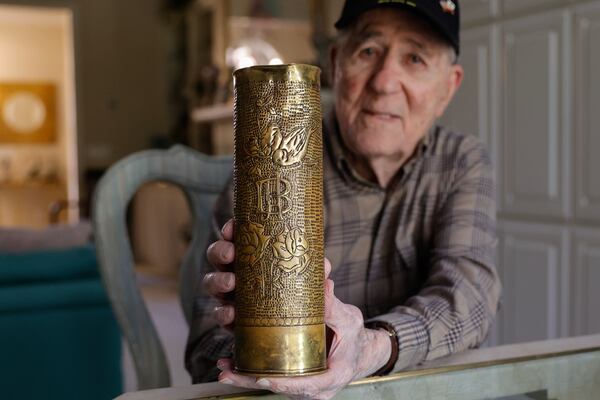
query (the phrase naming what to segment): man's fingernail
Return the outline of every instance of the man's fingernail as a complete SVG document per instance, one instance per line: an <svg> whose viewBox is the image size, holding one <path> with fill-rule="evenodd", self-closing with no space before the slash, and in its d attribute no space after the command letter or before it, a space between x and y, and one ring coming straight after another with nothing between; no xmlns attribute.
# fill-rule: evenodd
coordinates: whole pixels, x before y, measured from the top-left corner
<svg viewBox="0 0 600 400"><path fill-rule="evenodd" d="M234 383L233 382L232 380L228 378L223 378L225 379L219 380L219 383L230 385Z"/></svg>
<svg viewBox="0 0 600 400"><path fill-rule="evenodd" d="M221 232L224 236L225 231L228 229L229 229L230 225L232 224L232 220L228 220L223 226L221 230Z"/></svg>
<svg viewBox="0 0 600 400"><path fill-rule="evenodd" d="M264 388L270 388L271 384L269 383L271 382L266 379L262 378L256 381L257 385Z"/></svg>
<svg viewBox="0 0 600 400"><path fill-rule="evenodd" d="M216 319L219 320L221 315L221 311L223 307L224 306L215 306L213 310L213 313Z"/></svg>
<svg viewBox="0 0 600 400"><path fill-rule="evenodd" d="M224 261L228 260L230 257L230 249L228 248L226 248L222 250L221 255L221 259Z"/></svg>
<svg viewBox="0 0 600 400"><path fill-rule="evenodd" d="M226 284L227 288L232 288L234 285L234 276L232 274L228 274L226 280Z"/></svg>

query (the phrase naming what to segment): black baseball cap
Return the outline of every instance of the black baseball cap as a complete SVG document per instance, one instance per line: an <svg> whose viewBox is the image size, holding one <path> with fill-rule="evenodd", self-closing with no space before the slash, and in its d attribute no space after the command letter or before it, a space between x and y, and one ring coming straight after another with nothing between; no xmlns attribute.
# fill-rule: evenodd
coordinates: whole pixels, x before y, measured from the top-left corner
<svg viewBox="0 0 600 400"><path fill-rule="evenodd" d="M459 35L460 25L460 13L458 0L346 0L344 4L340 18L335 24L336 29L342 29L348 27L359 16L363 13L369 10L381 7L400 8L417 12L434 26L444 38L446 38L458 54L460 47Z"/></svg>

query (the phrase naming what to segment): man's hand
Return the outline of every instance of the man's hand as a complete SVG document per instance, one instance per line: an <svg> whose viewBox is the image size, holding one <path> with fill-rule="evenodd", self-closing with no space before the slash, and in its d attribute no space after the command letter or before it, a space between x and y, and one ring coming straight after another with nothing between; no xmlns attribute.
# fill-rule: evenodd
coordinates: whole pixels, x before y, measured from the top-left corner
<svg viewBox="0 0 600 400"><path fill-rule="evenodd" d="M206 274L203 279L203 285L207 293L219 300L220 304L213 310L213 314L218 323L225 328L231 329L235 316L232 298L233 291L235 287L235 276L232 270L232 263L234 262L235 254L233 241L234 231L234 225L233 220L229 220L222 228L222 239L215 242L210 245L207 250L207 259L218 271Z"/></svg>
<svg viewBox="0 0 600 400"><path fill-rule="evenodd" d="M222 370L218 382L254 389L266 389L300 399L330 399L352 381L372 374L389 361L391 350L390 338L386 332L365 328L362 314L357 307L343 303L334 296L334 282L328 278L331 267L329 261L325 258L325 323L333 331L334 337L328 356L327 364L328 370L322 374L304 377L282 378L255 378L238 374L233 371L232 359L220 359L216 365ZM204 284L206 290L221 301L221 305L214 310L215 317L220 324L231 328L235 315L233 304L227 300L227 295L235 289L235 277L228 266L234 261L233 236L233 224L230 220L222 229L223 239L211 244L207 253L209 261L220 271L205 275Z"/></svg>

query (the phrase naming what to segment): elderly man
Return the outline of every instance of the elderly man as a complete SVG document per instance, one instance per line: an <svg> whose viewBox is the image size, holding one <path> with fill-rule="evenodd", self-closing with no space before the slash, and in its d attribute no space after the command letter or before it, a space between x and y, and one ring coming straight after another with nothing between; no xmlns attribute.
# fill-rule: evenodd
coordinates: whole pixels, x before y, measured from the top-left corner
<svg viewBox="0 0 600 400"><path fill-rule="evenodd" d="M337 25L339 36L330 54L335 95L335 111L324 120L325 215L326 273L326 324L335 335L328 356L328 371L318 376L256 379L234 373L230 359L232 335L227 328L234 320L235 309L227 294L235 289L235 276L231 268L234 257L232 221L225 223L220 239L210 246L206 256L215 269L204 278L187 349L187 365L195 382L218 378L220 382L251 388L262 388L301 398L330 398L352 380L375 374L386 374L481 344L494 320L501 288L494 264L495 234L495 208L493 175L487 153L477 139L435 126L462 81L463 70L456 62L459 49L459 9L457 0L347 0ZM222 196L216 218L220 225L231 217L231 194Z"/></svg>

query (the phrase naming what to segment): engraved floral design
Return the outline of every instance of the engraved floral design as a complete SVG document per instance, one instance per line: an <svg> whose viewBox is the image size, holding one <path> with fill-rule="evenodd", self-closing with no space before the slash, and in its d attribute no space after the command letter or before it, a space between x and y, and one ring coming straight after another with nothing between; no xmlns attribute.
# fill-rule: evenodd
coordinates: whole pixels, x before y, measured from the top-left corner
<svg viewBox="0 0 600 400"><path fill-rule="evenodd" d="M304 234L299 228L295 228L287 232L279 235L278 234L277 239L273 245L273 251L277 262L276 266L285 272L294 272L298 274L302 273L308 265L310 260L308 252L309 246Z"/></svg>
<svg viewBox="0 0 600 400"><path fill-rule="evenodd" d="M264 226L251 222L240 225L237 235L237 241L239 254L238 257L241 262L252 264L256 263L262 256L268 241L268 236L264 235Z"/></svg>

